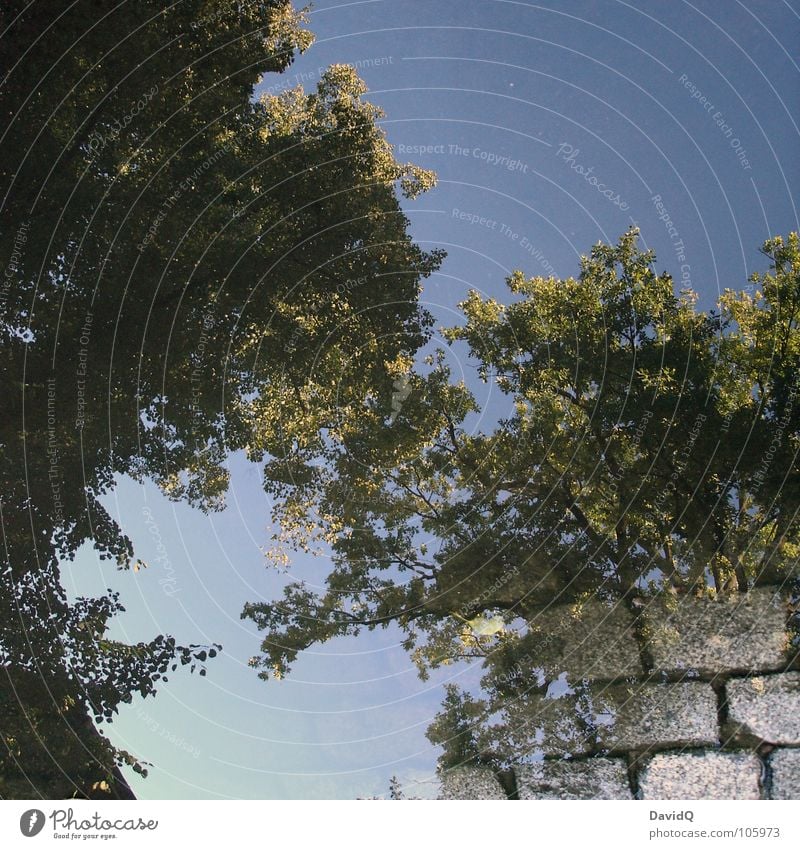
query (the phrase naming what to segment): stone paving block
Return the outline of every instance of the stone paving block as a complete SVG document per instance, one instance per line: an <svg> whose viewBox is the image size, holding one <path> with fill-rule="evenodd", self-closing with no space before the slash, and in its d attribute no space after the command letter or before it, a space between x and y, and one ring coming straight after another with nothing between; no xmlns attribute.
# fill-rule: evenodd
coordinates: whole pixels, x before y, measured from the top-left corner
<svg viewBox="0 0 800 849"><path fill-rule="evenodd" d="M729 680L726 684L729 723L725 730L725 737L731 736L747 744L757 744L761 742L796 745L800 744L800 672L790 672L784 674Z"/></svg>
<svg viewBox="0 0 800 849"><path fill-rule="evenodd" d="M787 614L785 596L775 588L763 587L754 589L747 593L716 601L683 596L669 602L662 598L653 600L644 611L649 649L655 669L670 672L695 670L707 676L722 672L775 670L785 668L787 660L788 638L785 630Z"/></svg>
<svg viewBox="0 0 800 849"><path fill-rule="evenodd" d="M592 688L592 699L595 712L600 747L613 751L643 750L682 746L716 745L718 741L717 697L710 685L702 682L687 683L615 685L604 688L598 685Z"/></svg>
<svg viewBox="0 0 800 849"><path fill-rule="evenodd" d="M761 774L761 763L754 754L707 752L699 755L686 753L676 754L661 754L654 756L641 773L638 780L643 799L761 799L759 779Z"/></svg>
<svg viewBox="0 0 800 849"><path fill-rule="evenodd" d="M599 757L582 760L549 760L515 767L517 787L520 800L597 799L632 799L627 770L627 763L624 759Z"/></svg>
<svg viewBox="0 0 800 849"><path fill-rule="evenodd" d="M572 682L587 678L598 680L608 680L641 675L643 671L640 659L639 648L633 628L633 616L622 603L610 605L598 600L590 600L578 606L561 605L547 608L529 616L529 637L535 647L535 663L544 668L546 677L550 680L556 679L564 672Z"/></svg>
<svg viewBox="0 0 800 849"><path fill-rule="evenodd" d="M772 774L771 791L770 798L782 800L800 800L800 749L777 749L769 756L769 763Z"/></svg>
<svg viewBox="0 0 800 849"><path fill-rule="evenodd" d="M465 766L452 769L444 772L441 779L440 800L507 800L507 796L493 771L489 768Z"/></svg>

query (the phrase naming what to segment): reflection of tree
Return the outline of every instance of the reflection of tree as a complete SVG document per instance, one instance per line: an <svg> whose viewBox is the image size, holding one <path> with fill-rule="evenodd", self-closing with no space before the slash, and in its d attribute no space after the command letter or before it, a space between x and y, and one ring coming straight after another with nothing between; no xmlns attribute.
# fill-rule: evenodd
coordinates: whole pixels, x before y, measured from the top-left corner
<svg viewBox="0 0 800 849"><path fill-rule="evenodd" d="M652 271L653 255L640 252L634 230L613 246L597 245L582 263L579 279L510 277L511 301L507 306L472 293L462 305L466 324L449 332L453 341L466 341L484 380L492 379L513 403L511 414L490 433L468 433L466 415L477 408L464 385L453 385L442 362L410 378L411 390L399 413L376 402L330 454L330 468L298 477L287 506L301 544L306 538L301 517L311 504L323 522L320 533L333 544L336 560L323 595L290 584L283 604L251 603L244 612L267 632L256 666L283 674L298 652L315 642L394 623L402 627L421 671L462 658L481 658L486 664L485 703L451 692L430 736L446 746L446 763L520 748L525 727L502 712L544 692L534 675L552 634L524 623L552 603L604 599L637 608L637 596L666 587L676 593L745 591L756 582L780 582L796 576L798 548L798 366L800 351L800 252L797 236L769 241L763 248L773 267L743 293L725 292L715 313L698 312L694 293L675 294L670 276ZM493 729L476 738L470 729L479 717L493 717Z"/></svg>
<svg viewBox="0 0 800 849"><path fill-rule="evenodd" d="M60 717L76 701L98 718L110 719L120 701L153 692L160 677L180 663L203 664L206 648L178 646L167 636L133 647L107 639L108 620L120 608L114 595L69 604L59 580L59 560L73 557L85 540L123 569L133 564L133 546L99 501L119 474L155 481L170 496L209 510L221 508L228 479L222 462L229 450L245 449L251 458L283 457L298 445L308 449L359 411L365 397L391 397L392 379L384 364L409 358L429 321L417 303L419 280L437 267L440 255L424 253L410 241L394 184L410 197L432 185L431 174L397 163L376 122L380 112L360 99L365 87L349 67L332 67L309 96L297 89L253 103L250 98L260 73L281 71L311 40L289 2L182 2L170 7L148 0L135 4L5 2L0 13L4 66L12 69L0 88L0 103L8 124L2 143L2 287L0 299L3 366L0 423L3 550L0 655L12 679L24 669L49 682L48 717ZM12 760L21 747L17 731L5 738ZM45 731L44 718L32 720L32 732Z"/></svg>
<svg viewBox="0 0 800 849"><path fill-rule="evenodd" d="M48 798L134 798L125 779L114 765L115 761L132 763L137 770L142 766L123 752L115 752L106 738L99 733L81 701L75 699L73 689L66 679L49 679L38 673L7 662L4 666L0 698L0 726L5 744L0 752L0 792L3 798L29 798L33 795Z"/></svg>

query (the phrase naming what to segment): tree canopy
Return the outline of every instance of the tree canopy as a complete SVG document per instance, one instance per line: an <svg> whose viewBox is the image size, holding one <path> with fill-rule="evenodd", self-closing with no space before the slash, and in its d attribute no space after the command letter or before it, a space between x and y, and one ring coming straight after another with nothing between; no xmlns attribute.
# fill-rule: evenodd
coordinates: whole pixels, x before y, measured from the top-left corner
<svg viewBox="0 0 800 849"><path fill-rule="evenodd" d="M434 184L432 174L397 161L378 123L381 111L363 100L365 85L348 66L332 66L311 93L298 88L255 100L252 91L263 74L281 72L313 39L289 1L119 3L5 2L0 13L0 50L7 73L0 88L3 133L0 139L0 208L2 283L0 294L2 475L0 479L3 541L0 657L13 693L15 669L52 681L49 710L58 717L75 701L97 718L111 719L120 702L152 693L165 672L182 662L200 666L216 647L178 645L170 636L132 647L106 638L111 617L122 608L114 594L70 603L61 585L59 565L87 542L119 568L139 567L131 542L100 502L121 474L155 482L170 497L210 510L222 508L227 481L224 459L231 451L244 450L251 459L272 462L266 473L285 477L284 458L327 442L330 430L358 414L363 397L391 397L393 364L413 356L430 322L418 303L419 281L438 267L442 255L423 251L411 241L397 195L412 197ZM10 766L23 756L18 732L6 737Z"/></svg>
<svg viewBox="0 0 800 849"><path fill-rule="evenodd" d="M771 239L762 248L771 268L741 291L725 290L715 310L699 311L695 292L676 290L671 276L654 271L655 256L639 248L637 230L630 230L614 245L597 244L582 260L578 278L510 276L506 305L472 292L461 305L464 323L445 332L454 344L465 343L483 381L493 381L507 399L508 413L485 432L475 428L477 404L465 385L452 381L442 352L402 378L405 399L399 411L379 402L367 404L360 419L329 452L327 464L297 474L282 508L288 544L309 544L303 517L313 508L317 540L332 547L334 565L320 594L297 582L287 587L281 603L253 602L243 612L266 631L261 654L251 660L263 677L284 675L299 652L316 642L393 624L403 629L421 673L458 660L477 659L485 664L488 705L452 690L430 738L446 745L446 763L477 756L483 747L469 731L476 718L501 710L509 693L536 689L537 634L525 624L546 606L594 597L630 605L655 592L743 593L755 584L789 581L797 577L799 478L800 248L797 234ZM493 732L510 738L513 723Z"/></svg>

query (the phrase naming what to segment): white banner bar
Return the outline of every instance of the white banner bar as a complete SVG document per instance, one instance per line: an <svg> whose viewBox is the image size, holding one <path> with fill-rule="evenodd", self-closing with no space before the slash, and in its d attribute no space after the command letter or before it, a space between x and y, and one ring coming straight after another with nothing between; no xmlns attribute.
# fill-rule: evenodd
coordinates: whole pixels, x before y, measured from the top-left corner
<svg viewBox="0 0 800 849"><path fill-rule="evenodd" d="M32 847L53 842L168 848L222 846L226 849L242 846L346 846L352 849L429 849L495 849L502 846L604 849L640 849L644 847L800 847L800 801L725 801L659 802L541 801L530 802L342 801L171 801L101 802L32 800L0 802L0 847Z"/></svg>

